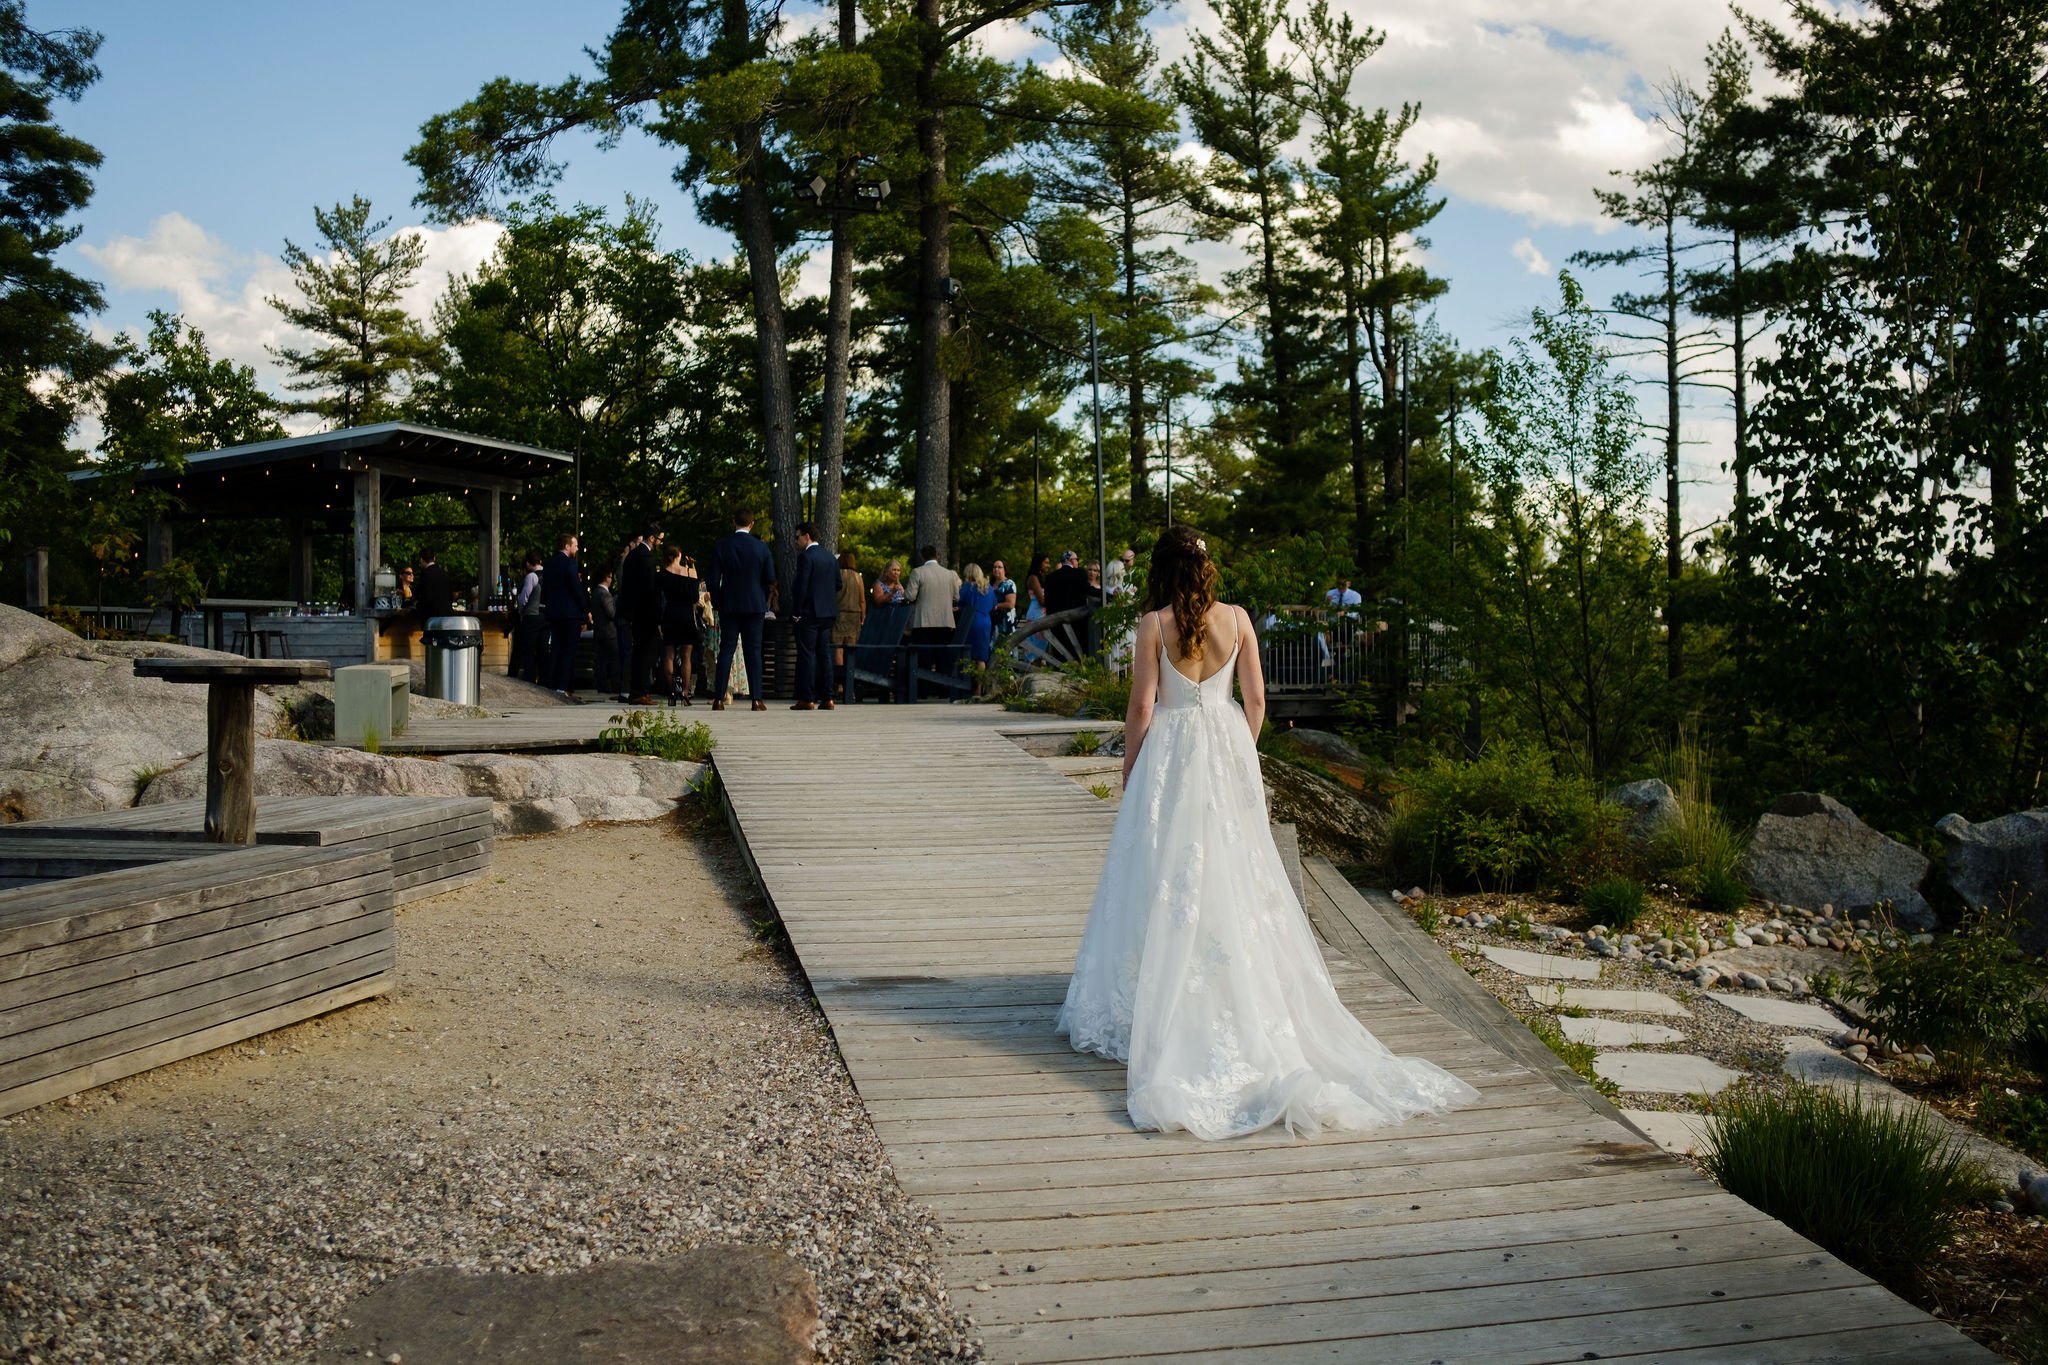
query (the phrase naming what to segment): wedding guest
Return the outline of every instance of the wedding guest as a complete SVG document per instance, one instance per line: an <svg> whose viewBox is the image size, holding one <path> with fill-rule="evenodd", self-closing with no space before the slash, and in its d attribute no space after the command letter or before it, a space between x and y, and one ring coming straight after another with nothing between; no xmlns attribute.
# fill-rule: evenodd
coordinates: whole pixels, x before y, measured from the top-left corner
<svg viewBox="0 0 2048 1365"><path fill-rule="evenodd" d="M1327 606L1343 609L1354 608L1362 605L1362 596L1352 585L1352 580L1347 577L1340 577L1337 581L1337 586L1327 591L1325 597Z"/></svg>
<svg viewBox="0 0 2048 1365"><path fill-rule="evenodd" d="M1050 576L1052 564L1051 555L1040 553L1033 558L1025 580L1024 587L1026 599L1023 620L1027 621L1039 619L1046 614L1045 599L1045 581Z"/></svg>
<svg viewBox="0 0 2048 1365"><path fill-rule="evenodd" d="M612 567L599 568L590 592L592 631L594 686L600 695L616 695L620 687L621 664L618 637L617 600L612 587L615 577Z"/></svg>
<svg viewBox="0 0 2048 1365"><path fill-rule="evenodd" d="M930 652L934 647L951 645L955 629L954 611L961 587L961 577L955 572L939 563L937 546L928 545L922 548L919 567L910 575L907 598L912 606L909 640L922 654L921 667L932 667Z"/></svg>
<svg viewBox="0 0 2048 1365"><path fill-rule="evenodd" d="M858 562L854 552L842 551L838 558L837 614L832 634L836 665L843 668L846 660L845 650L856 643L865 620L868 598L866 586L857 566Z"/></svg>
<svg viewBox="0 0 2048 1365"><path fill-rule="evenodd" d="M698 644L697 605L702 593L694 560L683 555L679 547L669 545L663 552L663 570L658 578L662 597L661 631L663 643L662 674L665 688L672 703L692 705L695 654Z"/></svg>
<svg viewBox="0 0 2048 1365"><path fill-rule="evenodd" d="M999 558L992 561L989 577L995 599L992 614L992 626L994 635L999 638L1009 635L1015 630L1017 622L1017 583L1008 577L1005 562Z"/></svg>
<svg viewBox="0 0 2048 1365"><path fill-rule="evenodd" d="M1095 600L1095 591L1088 573L1082 568L1077 551L1067 550L1061 556L1060 566L1047 577L1045 588L1045 607L1047 615L1084 608ZM1054 628L1054 633L1061 638L1055 645L1063 645L1071 656L1086 652L1090 630L1069 621Z"/></svg>
<svg viewBox="0 0 2048 1365"><path fill-rule="evenodd" d="M1124 587L1127 566L1120 556L1108 564L1106 574L1103 578L1103 586L1108 597L1113 597L1121 593Z"/></svg>
<svg viewBox="0 0 2048 1365"><path fill-rule="evenodd" d="M754 712L768 709L759 689L763 683L762 650L764 619L772 608L777 581L772 551L753 534L754 513L744 508L733 515L733 531L714 546L708 583L723 633L718 660L719 684L713 689L722 695L713 704L715 710L723 710L727 703L725 694L732 692L731 669L735 650L742 654L748 693Z"/></svg>
<svg viewBox="0 0 2048 1365"><path fill-rule="evenodd" d="M414 569L410 566L402 566L395 572L394 605L397 610L411 611L416 610L416 600L414 584Z"/></svg>
<svg viewBox="0 0 2048 1365"><path fill-rule="evenodd" d="M904 604L908 598L903 583L903 570L900 561L890 560L872 590L872 604L883 606Z"/></svg>
<svg viewBox="0 0 2048 1365"><path fill-rule="evenodd" d="M963 582L958 594L957 608L960 620L966 624L965 649L966 657L976 663L986 665L990 660L992 651L993 614L995 607L996 595L980 565L969 563L961 574Z"/></svg>
<svg viewBox="0 0 2048 1365"><path fill-rule="evenodd" d="M1111 595L1135 595L1140 588L1135 576L1136 553L1134 549L1125 548L1116 567L1117 582L1109 590Z"/></svg>
<svg viewBox="0 0 2048 1365"><path fill-rule="evenodd" d="M430 546L422 549L412 584L413 605L423 619L453 614L454 604L452 588L447 570L437 562L437 549Z"/></svg>
<svg viewBox="0 0 2048 1365"><path fill-rule="evenodd" d="M540 571L542 560L537 553L528 550L522 560L523 569L520 586L514 600L511 656L508 671L511 676L530 682L539 682L541 648L545 634Z"/></svg>
<svg viewBox="0 0 2048 1365"><path fill-rule="evenodd" d="M661 646L659 630L662 602L657 576L658 562L655 555L666 534L661 526L651 522L630 548L621 569L619 589L620 607L631 629L631 662L626 695L619 699L638 705L650 705L654 671Z"/></svg>
<svg viewBox="0 0 2048 1365"><path fill-rule="evenodd" d="M828 548L818 541L816 524L805 522L797 527L798 556L786 610L796 632L795 710L834 709L834 674L832 640L841 590L839 565Z"/></svg>
<svg viewBox="0 0 2048 1365"><path fill-rule="evenodd" d="M575 533L565 533L558 539L558 550L542 570L543 607L549 631L549 659L547 684L561 697L573 700L575 654L582 628L590 620L590 606L575 557L580 544Z"/></svg>
<svg viewBox="0 0 2048 1365"><path fill-rule="evenodd" d="M1103 573L1101 563L1092 560L1087 567L1087 578L1093 599L1098 601L1103 600L1104 595L1103 586Z"/></svg>

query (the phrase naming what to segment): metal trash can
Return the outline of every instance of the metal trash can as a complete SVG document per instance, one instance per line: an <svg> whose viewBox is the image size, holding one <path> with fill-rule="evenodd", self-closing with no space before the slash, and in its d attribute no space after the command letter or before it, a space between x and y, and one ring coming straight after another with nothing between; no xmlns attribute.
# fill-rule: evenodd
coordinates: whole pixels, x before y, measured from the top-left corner
<svg viewBox="0 0 2048 1365"><path fill-rule="evenodd" d="M430 697L472 706L479 704L483 634L480 619L471 616L455 615L429 618L421 634L425 654L426 692Z"/></svg>

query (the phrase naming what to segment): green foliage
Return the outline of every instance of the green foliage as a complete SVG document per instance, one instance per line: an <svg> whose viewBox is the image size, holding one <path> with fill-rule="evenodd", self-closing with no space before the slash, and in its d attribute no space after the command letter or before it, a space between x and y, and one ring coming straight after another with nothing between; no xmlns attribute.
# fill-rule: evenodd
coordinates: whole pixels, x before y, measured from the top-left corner
<svg viewBox="0 0 2048 1365"><path fill-rule="evenodd" d="M1997 1084L1986 1084L1979 1092L1973 1126L1983 1134L2044 1162L2048 1162L2048 1095L2038 1087L2028 1090Z"/></svg>
<svg viewBox="0 0 2048 1365"><path fill-rule="evenodd" d="M1498 746L1469 763L1436 757L1425 767L1399 773L1389 843L1389 863L1398 874L1428 884L1441 880L1492 890L1526 889L1564 874L1569 860L1597 833L1601 820L1597 803L1581 779L1558 776L1543 754L1533 748Z"/></svg>
<svg viewBox="0 0 2048 1365"><path fill-rule="evenodd" d="M1107 801L1115 796L1115 789L1107 783L1098 782L1090 785L1087 790L1099 799Z"/></svg>
<svg viewBox="0 0 2048 1365"><path fill-rule="evenodd" d="M1909 1280L1932 1261L1955 1232L1958 1212L1987 1191L1987 1177L1925 1110L1797 1084L1783 1095L1736 1086L1713 1100L1714 1121L1697 1156L1708 1173L1731 1192L1865 1272L1881 1279Z"/></svg>
<svg viewBox="0 0 2048 1365"><path fill-rule="evenodd" d="M1074 756L1089 756L1098 752L1102 744L1101 734L1093 730L1084 730L1075 733L1070 741L1068 753Z"/></svg>
<svg viewBox="0 0 2048 1365"><path fill-rule="evenodd" d="M1598 1074L1594 1066L1597 1050L1589 1044L1575 1042L1566 1037L1556 1019L1548 1015L1538 1013L1527 1020L1529 1029L1577 1074L1602 1094L1611 1098L1620 1092L1618 1084Z"/></svg>
<svg viewBox="0 0 2048 1365"><path fill-rule="evenodd" d="M1607 878L1589 886L1580 894L1579 903L1595 922L1622 933L1632 929L1645 911L1647 904L1644 889L1640 883L1628 878Z"/></svg>
<svg viewBox="0 0 2048 1365"><path fill-rule="evenodd" d="M287 240L282 257L293 274L299 297L268 300L285 321L319 339L312 347L280 346L275 352L293 373L287 387L318 395L297 407L318 414L340 429L389 419L399 415L396 397L434 349L401 301L425 259L425 238L403 231L378 242L390 219L373 220L371 202L358 194L348 203L314 211L318 243L311 252Z"/></svg>
<svg viewBox="0 0 2048 1365"><path fill-rule="evenodd" d="M1972 1082L1988 1067L2017 1056L2035 1022L2035 996L2044 982L2043 970L2023 956L2015 941L2016 917L2009 912L1981 910L1968 915L1956 930L1925 946L1904 945L1877 953L1869 960L1867 1000L1872 1028L1900 1046L1931 1046L1943 1071L1956 1081Z"/></svg>
<svg viewBox="0 0 2048 1365"><path fill-rule="evenodd" d="M1696 726L1688 723L1663 759L1664 776L1677 801L1677 816L1658 831L1651 853L1652 863L1680 890L1714 913L1730 913L1748 902L1748 892L1738 873L1748 841L1730 824L1712 802L1711 755Z"/></svg>
<svg viewBox="0 0 2048 1365"><path fill-rule="evenodd" d="M1413 909L1412 913L1418 926L1426 933L1432 936L1436 935L1441 926L1441 912L1433 900L1425 898Z"/></svg>
<svg viewBox="0 0 2048 1365"><path fill-rule="evenodd" d="M702 762L708 758L716 742L708 726L701 722L683 722L668 711L642 709L612 716L610 724L598 734L597 745L604 751L654 757L671 761Z"/></svg>
<svg viewBox="0 0 2048 1365"><path fill-rule="evenodd" d="M1700 907L1707 912L1717 914L1733 914L1747 905L1750 898L1749 888L1735 872L1718 867L1710 867L1698 880L1694 896Z"/></svg>

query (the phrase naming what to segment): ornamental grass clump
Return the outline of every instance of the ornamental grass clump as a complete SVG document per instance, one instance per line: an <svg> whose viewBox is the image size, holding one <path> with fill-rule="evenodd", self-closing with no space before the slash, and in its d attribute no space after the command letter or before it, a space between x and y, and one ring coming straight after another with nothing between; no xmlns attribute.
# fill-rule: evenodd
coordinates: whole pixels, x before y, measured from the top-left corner
<svg viewBox="0 0 2048 1365"><path fill-rule="evenodd" d="M1892 1282L1909 1280L1930 1264L1955 1233L1959 1211L1991 1192L1991 1179L1921 1108L1796 1084L1783 1094L1736 1086L1713 1102L1714 1120L1698 1153L1701 1164L1723 1187L1871 1276Z"/></svg>
<svg viewBox="0 0 2048 1365"><path fill-rule="evenodd" d="M1618 933L1632 929L1645 912L1647 903L1645 889L1634 880L1623 877L1605 878L1587 888L1580 896L1580 905L1597 924L1606 926Z"/></svg>
<svg viewBox="0 0 2048 1365"><path fill-rule="evenodd" d="M1676 815L1657 832L1650 855L1672 884L1711 913L1734 913L1747 903L1750 893L1738 874L1748 844L1745 835L1728 822L1712 802L1711 755L1689 723L1664 758L1663 766L1676 803Z"/></svg>

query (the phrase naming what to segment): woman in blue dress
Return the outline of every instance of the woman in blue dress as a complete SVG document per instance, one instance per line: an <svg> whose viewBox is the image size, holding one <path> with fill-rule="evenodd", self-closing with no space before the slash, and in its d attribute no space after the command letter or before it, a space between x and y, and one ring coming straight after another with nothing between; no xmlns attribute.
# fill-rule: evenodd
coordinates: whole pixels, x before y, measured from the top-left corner
<svg viewBox="0 0 2048 1365"><path fill-rule="evenodd" d="M968 564L962 572L962 585L957 602L959 620L966 623L965 646L967 658L978 664L987 665L992 655L994 592L984 571L976 564Z"/></svg>

